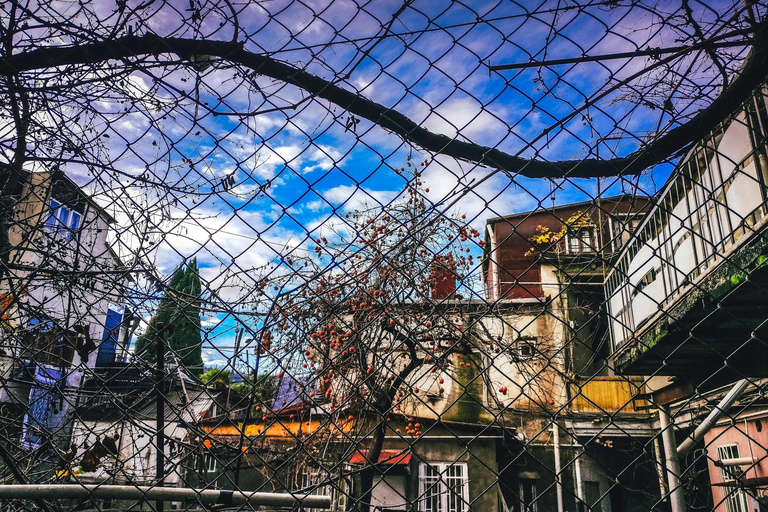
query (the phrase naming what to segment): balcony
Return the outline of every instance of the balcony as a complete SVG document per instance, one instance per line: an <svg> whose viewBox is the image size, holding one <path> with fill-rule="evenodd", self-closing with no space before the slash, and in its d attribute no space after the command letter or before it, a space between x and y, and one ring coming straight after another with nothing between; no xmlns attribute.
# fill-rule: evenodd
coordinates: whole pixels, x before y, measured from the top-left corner
<svg viewBox="0 0 768 512"><path fill-rule="evenodd" d="M644 381L642 377L588 377L574 379L569 385L569 391L571 411L577 414L604 414L631 413L645 413L648 404L644 401L635 397L640 394Z"/></svg>
<svg viewBox="0 0 768 512"><path fill-rule="evenodd" d="M654 417L649 413L649 402L639 397L644 387L644 379L640 377L611 377L579 377L572 380L568 385L570 401L570 412L566 427L585 436L651 437L657 433L653 428Z"/></svg>
<svg viewBox="0 0 768 512"><path fill-rule="evenodd" d="M687 290L668 302L662 311L636 331L635 337L618 348L612 357L616 368L620 373L636 375L676 375L695 383L714 385L745 377L768 377L768 367L761 363L768 355L768 262L764 255L768 253L768 239L760 235L750 244L728 254L726 259L695 280Z"/></svg>

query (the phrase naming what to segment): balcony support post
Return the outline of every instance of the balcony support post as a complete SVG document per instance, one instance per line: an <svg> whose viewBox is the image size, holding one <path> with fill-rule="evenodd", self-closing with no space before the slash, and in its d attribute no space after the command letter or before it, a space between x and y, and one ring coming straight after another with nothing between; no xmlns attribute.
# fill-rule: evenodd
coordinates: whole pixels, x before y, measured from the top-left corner
<svg viewBox="0 0 768 512"><path fill-rule="evenodd" d="M659 406L659 416L662 440L664 446L670 503L672 512L686 512L686 506L684 492L679 479L681 473L676 442L674 432L674 426L667 406Z"/></svg>

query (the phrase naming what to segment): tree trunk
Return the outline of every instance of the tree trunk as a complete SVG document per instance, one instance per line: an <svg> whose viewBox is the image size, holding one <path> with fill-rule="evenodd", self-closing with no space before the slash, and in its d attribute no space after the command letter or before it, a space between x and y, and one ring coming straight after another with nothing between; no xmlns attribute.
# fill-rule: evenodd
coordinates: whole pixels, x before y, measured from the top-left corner
<svg viewBox="0 0 768 512"><path fill-rule="evenodd" d="M378 422L373 438L373 444L368 452L367 459L369 463L361 472L361 489L360 512L371 512L371 503L374 479L385 438L386 430L386 420L398 389L415 369L423 362L412 359L406 367L398 374L392 383L373 404ZM406 339L406 343L415 351L415 346L412 340Z"/></svg>
<svg viewBox="0 0 768 512"><path fill-rule="evenodd" d="M376 429L372 446L368 453L367 458L370 462L361 472L361 493L360 508L361 512L370 512L374 478L377 468L377 463L383 447L386 430L386 419L383 417L379 417L379 424Z"/></svg>

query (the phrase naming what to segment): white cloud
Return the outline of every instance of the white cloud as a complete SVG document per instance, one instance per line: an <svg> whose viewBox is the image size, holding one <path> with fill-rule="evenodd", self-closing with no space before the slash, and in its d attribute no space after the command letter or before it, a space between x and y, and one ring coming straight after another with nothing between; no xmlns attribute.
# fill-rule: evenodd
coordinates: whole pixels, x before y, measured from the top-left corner
<svg viewBox="0 0 768 512"><path fill-rule="evenodd" d="M462 98L450 99L430 111L424 103L420 103L415 116L418 120L424 118L422 125L432 131L452 137L463 137L475 142L493 146L504 140L509 133L509 125L504 120L507 113L501 109L497 112L493 112L473 98L464 97Z"/></svg>
<svg viewBox="0 0 768 512"><path fill-rule="evenodd" d="M465 215L474 227L482 232L486 218L503 215L526 210L534 207L536 203L533 197L510 182L507 176L500 173L480 183L492 170L487 168L459 162L447 157L438 157L436 161L427 166L421 177L426 189L430 189L425 194L433 204L441 204L438 208L441 212L449 205L456 201L449 214Z"/></svg>
<svg viewBox="0 0 768 512"><path fill-rule="evenodd" d="M319 145L315 147L315 149L310 151L306 158L306 164L302 166L302 172L307 173L317 170L327 171L338 165L341 161L343 156L341 152L328 145Z"/></svg>
<svg viewBox="0 0 768 512"><path fill-rule="evenodd" d="M307 203L303 205L304 209L314 212L316 212L324 208L328 207L328 203L325 201L319 200L315 200Z"/></svg>
<svg viewBox="0 0 768 512"><path fill-rule="evenodd" d="M359 209L367 205L386 205L398 195L399 191L383 190L374 190L356 186L344 185L341 185L319 192L327 201L339 205L343 205L343 210L350 211Z"/></svg>

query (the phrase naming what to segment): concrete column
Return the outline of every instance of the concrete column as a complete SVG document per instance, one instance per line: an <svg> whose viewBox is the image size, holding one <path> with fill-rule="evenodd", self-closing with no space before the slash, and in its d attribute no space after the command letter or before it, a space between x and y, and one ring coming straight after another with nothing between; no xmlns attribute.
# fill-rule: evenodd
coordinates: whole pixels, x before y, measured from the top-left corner
<svg viewBox="0 0 768 512"><path fill-rule="evenodd" d="M674 434L674 428L667 405L659 407L659 415L662 441L664 446L670 503L672 512L686 512L686 506L683 487L681 487L679 478L681 473L676 441Z"/></svg>
<svg viewBox="0 0 768 512"><path fill-rule="evenodd" d="M552 427L553 431L554 456L556 487L557 508L558 512L564 512L561 466L560 437L560 429L557 421L553 421Z"/></svg>

